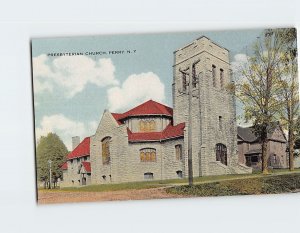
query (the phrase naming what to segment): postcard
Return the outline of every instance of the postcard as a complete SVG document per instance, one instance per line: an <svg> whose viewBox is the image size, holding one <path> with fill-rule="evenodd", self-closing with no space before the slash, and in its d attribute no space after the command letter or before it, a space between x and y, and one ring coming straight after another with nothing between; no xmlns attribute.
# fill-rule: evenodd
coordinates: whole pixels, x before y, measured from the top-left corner
<svg viewBox="0 0 300 233"><path fill-rule="evenodd" d="M148 34L105 35L47 38L35 38L31 40L34 117L35 122L37 202L41 204L72 202L85 202L215 196L247 195L277 193L292 193L300 191L300 131L296 28L267 28L250 30L206 31Z"/></svg>

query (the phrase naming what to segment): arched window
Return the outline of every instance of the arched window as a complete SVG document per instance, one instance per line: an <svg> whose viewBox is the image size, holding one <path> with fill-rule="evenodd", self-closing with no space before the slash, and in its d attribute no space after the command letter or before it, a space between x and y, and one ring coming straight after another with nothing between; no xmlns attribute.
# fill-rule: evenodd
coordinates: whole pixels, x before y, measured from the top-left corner
<svg viewBox="0 0 300 233"><path fill-rule="evenodd" d="M220 69L220 85L222 89L224 86L224 70L222 69Z"/></svg>
<svg viewBox="0 0 300 233"><path fill-rule="evenodd" d="M176 171L176 173L179 178L183 178L183 174L181 170L177 170L179 171Z"/></svg>
<svg viewBox="0 0 300 233"><path fill-rule="evenodd" d="M145 121L144 124L144 130L145 132L149 132L150 130L150 122L149 121Z"/></svg>
<svg viewBox="0 0 300 233"><path fill-rule="evenodd" d="M186 75L187 77L186 73L182 73L182 90L185 91L186 91L187 82L187 78Z"/></svg>
<svg viewBox="0 0 300 233"><path fill-rule="evenodd" d="M152 132L156 131L156 124L154 120L151 120L150 123L150 131Z"/></svg>
<svg viewBox="0 0 300 233"><path fill-rule="evenodd" d="M102 141L102 164L105 165L109 164L110 162L110 143L111 137L105 137Z"/></svg>
<svg viewBox="0 0 300 233"><path fill-rule="evenodd" d="M143 132L144 130L145 132L144 126L144 122L145 121L141 120L139 122L139 131Z"/></svg>
<svg viewBox="0 0 300 233"><path fill-rule="evenodd" d="M178 144L180 145L177 145L175 146L176 160L182 160L182 145Z"/></svg>
<svg viewBox="0 0 300 233"><path fill-rule="evenodd" d="M213 86L216 87L216 66L214 65L212 65L212 72Z"/></svg>
<svg viewBox="0 0 300 233"><path fill-rule="evenodd" d="M140 161L143 162L155 162L156 160L156 149L152 148L144 148L140 150Z"/></svg>
<svg viewBox="0 0 300 233"><path fill-rule="evenodd" d="M197 84L196 70L195 63L192 67L192 87L195 88L196 88Z"/></svg>
<svg viewBox="0 0 300 233"><path fill-rule="evenodd" d="M220 143L216 144L216 160L221 162L222 164L227 165L227 147L223 144Z"/></svg>
<svg viewBox="0 0 300 233"><path fill-rule="evenodd" d="M149 172L145 173L144 174L144 179L147 180L152 180L153 178L153 173Z"/></svg>

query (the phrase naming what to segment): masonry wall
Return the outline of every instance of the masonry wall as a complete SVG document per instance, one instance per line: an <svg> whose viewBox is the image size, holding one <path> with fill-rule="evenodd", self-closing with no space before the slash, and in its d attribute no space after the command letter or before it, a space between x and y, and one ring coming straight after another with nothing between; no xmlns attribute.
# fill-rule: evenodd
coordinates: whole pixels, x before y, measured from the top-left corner
<svg viewBox="0 0 300 233"><path fill-rule="evenodd" d="M61 185L66 187L69 186L78 186L82 185L82 174L80 173L78 173L79 167L82 161L85 161L89 162L90 160L90 156L85 156L87 157L86 161L83 157L77 159L77 158L70 160L67 161L67 163L68 169L63 171L63 181Z"/></svg>
<svg viewBox="0 0 300 233"><path fill-rule="evenodd" d="M250 144L245 142L241 142L239 143L238 144L238 149L239 163L244 164L246 164L246 161L245 154L248 150L249 152Z"/></svg>
<svg viewBox="0 0 300 233"><path fill-rule="evenodd" d="M186 153L185 168L187 172L188 131L189 127L188 116L189 116L188 91L188 85L185 92L182 84L182 70L190 74L195 63L196 86L194 85L192 93L192 108L191 112L192 118L192 138L193 172L194 176L211 175L226 174L231 172L229 168L238 165L235 102L234 96L227 91L226 86L232 82L229 67L229 54L227 50L217 45L204 36L181 49L177 50L174 55L174 62L173 97L174 125L183 122L187 122L184 136L185 140L185 149ZM216 162L216 154L215 149L217 143L222 143L227 147L228 167L224 169L220 162ZM212 70L212 65L216 66L215 86L213 85ZM223 86L221 86L220 75L220 69L223 69ZM219 117L221 117L221 124L219 124Z"/></svg>
<svg viewBox="0 0 300 233"><path fill-rule="evenodd" d="M288 161L286 149L287 148L286 143L284 143L273 141L269 141L269 154L270 158L269 159L272 164L274 168L288 168ZM276 160L275 164L274 164L272 156L273 156L276 155Z"/></svg>
<svg viewBox="0 0 300 233"><path fill-rule="evenodd" d="M121 182L128 179L127 174L127 166L128 162L127 158L128 146L128 139L126 125L118 125L116 121L108 111L105 111L97 129L95 134L91 138L90 152L91 154L91 163L92 175L91 180L92 184L96 184L116 182ZM107 137L111 137L110 144L110 164L103 164L102 159L102 140Z"/></svg>

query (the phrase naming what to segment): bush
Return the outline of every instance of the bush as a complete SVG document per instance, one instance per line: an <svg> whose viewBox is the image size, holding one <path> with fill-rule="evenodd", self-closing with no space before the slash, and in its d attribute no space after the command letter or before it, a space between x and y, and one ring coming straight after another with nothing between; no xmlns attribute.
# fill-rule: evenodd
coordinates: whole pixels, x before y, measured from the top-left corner
<svg viewBox="0 0 300 233"><path fill-rule="evenodd" d="M288 175L270 176L255 178L247 178L235 180L228 180L210 183L202 184L195 185L191 187L186 185L169 188L167 190L168 193L183 195L194 196L220 196L243 195L270 194L285 193L297 190L295 189L300 189L300 174L292 174Z"/></svg>

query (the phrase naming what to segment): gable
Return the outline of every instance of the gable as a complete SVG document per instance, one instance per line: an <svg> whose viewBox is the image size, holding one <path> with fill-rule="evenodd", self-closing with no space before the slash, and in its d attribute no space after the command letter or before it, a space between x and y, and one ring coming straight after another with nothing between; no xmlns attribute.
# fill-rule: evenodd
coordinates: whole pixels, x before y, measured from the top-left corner
<svg viewBox="0 0 300 233"><path fill-rule="evenodd" d="M100 121L96 131L95 135L103 134L103 132L109 132L114 129L118 127L119 125L115 118L113 116L110 112L106 110L103 115Z"/></svg>
<svg viewBox="0 0 300 233"><path fill-rule="evenodd" d="M274 131L271 136L272 141L273 140L286 142L287 141L283 131L281 128L281 127L278 126Z"/></svg>

